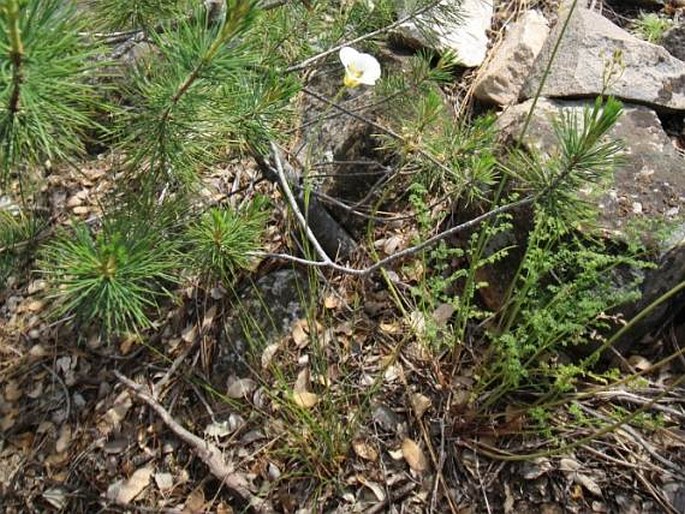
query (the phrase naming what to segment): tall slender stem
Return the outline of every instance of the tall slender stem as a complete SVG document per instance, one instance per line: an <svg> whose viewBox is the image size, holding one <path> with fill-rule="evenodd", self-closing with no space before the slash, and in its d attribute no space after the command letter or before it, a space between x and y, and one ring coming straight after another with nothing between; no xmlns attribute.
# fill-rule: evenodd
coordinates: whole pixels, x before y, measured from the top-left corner
<svg viewBox="0 0 685 514"><path fill-rule="evenodd" d="M21 38L20 19L20 9L18 0L7 0L4 4L3 9L4 13L7 18L8 34L10 45L9 59L12 64L12 88L8 108L13 117L20 110L20 87L23 80L22 66L24 54L24 46Z"/></svg>

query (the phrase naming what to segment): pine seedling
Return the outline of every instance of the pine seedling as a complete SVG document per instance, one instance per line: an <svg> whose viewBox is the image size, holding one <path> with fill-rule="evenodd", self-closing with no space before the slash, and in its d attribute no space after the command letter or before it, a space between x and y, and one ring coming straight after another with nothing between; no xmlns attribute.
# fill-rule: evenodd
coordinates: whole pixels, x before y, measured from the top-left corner
<svg viewBox="0 0 685 514"><path fill-rule="evenodd" d="M169 23L148 35L154 47L155 59L147 60L134 68L125 101L132 106L117 123L121 149L130 156L131 170L159 185L164 181L177 186L190 186L195 184L201 171L215 162L228 151L244 150L249 147L262 145L276 134L273 128L283 117L287 100L293 92L293 82L263 68L259 57L247 41L258 12L253 0L234 0L228 2L225 19L219 24L208 24L208 13L200 8L192 15L174 23Z"/></svg>
<svg viewBox="0 0 685 514"><path fill-rule="evenodd" d="M214 207L203 213L199 220L190 227L188 237L192 262L195 269L207 281L221 280L226 284L231 283L237 271L248 268L251 261L249 253L258 250L267 215L264 209L265 201L264 197L259 197L248 206L238 211L228 208Z"/></svg>
<svg viewBox="0 0 685 514"><path fill-rule="evenodd" d="M608 132L616 123L622 112L622 103L611 97L604 101L599 97L592 108L586 108L581 118L572 112L567 112L554 122L554 129L557 140L558 154L549 159L544 160L533 152L527 154L520 150L513 154L511 172L517 178L521 190L533 193L536 197L536 206L568 228L576 227L578 223L591 221L597 214L579 195L579 190L590 185L597 185L607 178L620 160L620 153L623 148L622 142L607 137Z"/></svg>
<svg viewBox="0 0 685 514"><path fill-rule="evenodd" d="M174 272L179 268L180 259L176 243L168 239L163 227L152 224L145 225L123 217L105 223L101 232L95 237L84 223L76 223L73 229L63 231L44 248L39 264L40 270L50 283L54 314L59 317L74 315L80 323L98 325L108 336L127 331L137 331L152 325L147 313L158 309L160 299L171 296L168 287L178 281Z"/></svg>
<svg viewBox="0 0 685 514"><path fill-rule="evenodd" d="M18 0L8 0L0 4L0 57L5 63L0 69L0 177L4 180L20 166L41 163L45 160L70 157L83 152L85 136L92 130L103 130L94 119L96 114L103 106L96 94L96 80L101 64L97 62L98 48L78 35L85 28L72 3L61 0L40 0L25 2Z"/></svg>

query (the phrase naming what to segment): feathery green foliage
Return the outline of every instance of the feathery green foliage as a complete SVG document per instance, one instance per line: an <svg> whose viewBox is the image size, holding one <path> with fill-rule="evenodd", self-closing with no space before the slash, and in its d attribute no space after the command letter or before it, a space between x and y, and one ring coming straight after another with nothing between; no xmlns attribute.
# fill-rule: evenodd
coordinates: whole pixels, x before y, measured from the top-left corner
<svg viewBox="0 0 685 514"><path fill-rule="evenodd" d="M251 28L257 15L256 7L250 0L238 0L229 3L228 14L222 24L209 24L205 11L199 10L194 15L150 34L157 55L155 59L147 59L134 68L126 100L131 106L117 123L121 149L131 154L133 170L145 170L153 181L167 180L179 184L192 184L204 168L215 162L227 151L244 151L248 148L258 147L275 136L275 128L287 112L287 101L295 90L293 81L280 77L272 70L265 69L247 40L247 33Z"/></svg>
<svg viewBox="0 0 685 514"><path fill-rule="evenodd" d="M580 222L589 221L597 214L578 196L580 188L599 183L606 180L620 158L620 153L623 147L621 142L607 138L607 133L614 125L622 113L622 103L611 97L604 101L598 97L593 107L584 109L582 119L571 111L565 112L554 124L558 150L557 154L546 160L537 155L519 150L513 153L509 171L520 183L519 188L523 191L536 193L538 200L537 205L569 228Z"/></svg>
<svg viewBox="0 0 685 514"><path fill-rule="evenodd" d="M232 281L237 271L248 267L250 263L249 253L258 249L260 240L268 214L265 210L265 198L259 197L246 207L238 211L233 209L213 207L203 214L198 221L190 226L188 237L190 248L190 254L194 267L202 277L208 280L220 280L227 284Z"/></svg>
<svg viewBox="0 0 685 514"><path fill-rule="evenodd" d="M119 0L88 0L85 5L92 11L92 19L102 30L150 29L161 22L180 18L188 14L192 2L188 0L141 0L126 2Z"/></svg>

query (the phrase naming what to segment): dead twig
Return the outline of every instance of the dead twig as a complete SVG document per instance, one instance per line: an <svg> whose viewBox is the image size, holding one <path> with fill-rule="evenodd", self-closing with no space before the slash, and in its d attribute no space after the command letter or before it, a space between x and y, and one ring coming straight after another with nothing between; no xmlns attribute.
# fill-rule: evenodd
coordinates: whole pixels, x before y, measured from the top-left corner
<svg viewBox="0 0 685 514"><path fill-rule="evenodd" d="M218 479L256 511L261 514L274 514L275 511L269 501L258 497L251 491L249 483L243 474L235 471L233 463L225 461L222 451L212 443L208 442L182 427L158 401L140 385L131 380L115 370L114 374L117 379L134 393L137 398L147 404L162 420L171 431L184 442L193 448L201 460L206 464L212 475Z"/></svg>
<svg viewBox="0 0 685 514"><path fill-rule="evenodd" d="M289 185L277 147L272 142L272 152L276 167L269 165L269 170L276 175L291 208L301 226L321 260L314 261L287 254L260 252L250 252L250 256L276 258L314 267L328 267L343 273L359 276L367 276L385 267L392 262L416 254L457 233L465 231L502 214L533 203L537 198L532 196L525 197L517 201L499 206L466 222L439 233L414 246L407 248L378 261L374 264L365 268L354 268L338 264L332 260L324 250L311 229L300 209Z"/></svg>

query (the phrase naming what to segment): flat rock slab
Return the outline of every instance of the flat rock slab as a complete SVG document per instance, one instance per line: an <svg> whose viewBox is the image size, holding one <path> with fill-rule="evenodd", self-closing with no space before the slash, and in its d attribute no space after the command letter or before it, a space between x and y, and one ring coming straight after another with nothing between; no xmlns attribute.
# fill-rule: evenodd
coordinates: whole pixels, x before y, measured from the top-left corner
<svg viewBox="0 0 685 514"><path fill-rule="evenodd" d="M475 67L481 65L485 58L489 41L487 32L491 25L494 11L493 0L444 0L436 7L418 16L413 20L401 25L396 32L409 46L432 48L441 52L449 50L455 52L461 65L468 67ZM400 1L398 12L400 17L407 15L406 2ZM458 18L451 14L458 11Z"/></svg>
<svg viewBox="0 0 685 514"><path fill-rule="evenodd" d="M669 111L685 111L685 63L672 55L661 46L648 43L635 37L599 14L584 8L575 8L542 90L542 96L571 98L594 97L604 92L632 103L642 104ZM534 65L530 76L521 90L521 100L529 99L535 95L551 57L553 49L562 32L567 11L562 11L559 21L548 38ZM623 69L611 77L608 88L604 88L606 75L614 55L618 55Z"/></svg>

